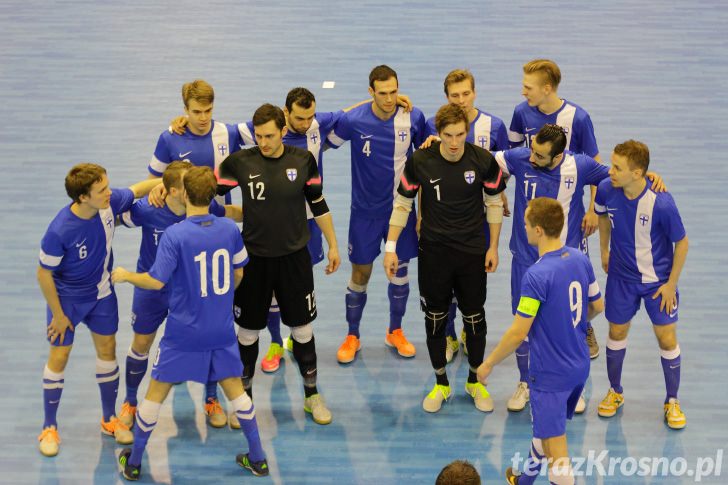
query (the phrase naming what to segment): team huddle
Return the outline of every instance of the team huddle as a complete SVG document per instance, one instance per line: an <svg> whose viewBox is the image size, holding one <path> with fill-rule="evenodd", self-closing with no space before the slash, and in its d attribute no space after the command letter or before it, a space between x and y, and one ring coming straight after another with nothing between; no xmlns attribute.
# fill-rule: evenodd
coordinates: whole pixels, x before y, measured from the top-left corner
<svg viewBox="0 0 728 485"><path fill-rule="evenodd" d="M314 95L304 87L290 90L283 109L264 103L247 123L229 124L213 121L214 90L201 79L182 86L185 116L173 120L171 129L161 134L148 168L149 178L126 189L111 190L105 168L88 162L72 167L64 182L72 203L57 213L41 241L38 281L47 303L48 360L43 372L44 423L38 446L44 456L56 456L60 443L56 418L76 325L86 323L97 351L96 372L102 403L101 431L125 446L118 459L123 477L138 480L145 447L158 421L161 406L175 382L194 381L205 385L204 407L209 426L242 429L249 451L236 455L237 464L258 476L270 473L256 422L252 383L259 355L259 333L267 327L272 343L260 363L263 372L276 372L287 349L293 356L303 379L304 409L318 425L332 423L333 416L317 386L317 354L312 323L318 315L312 267L326 259L326 275L337 271L341 261L332 217L323 192L323 153L351 142L351 207L347 249L352 269L345 295L347 334L335 357L342 365L354 361L363 343L359 332L374 262L383 250L391 317L383 341L406 360L417 353L401 328L409 294L408 264L416 256L421 306L425 316L426 345L436 382L421 404L425 412L437 413L453 393L445 368L462 346L470 368L464 389L480 412L492 412L495 404L486 386L493 367L514 352L521 377L506 407L516 413L530 403L533 428L530 456L523 471L505 470L508 483L533 484L545 460L551 483L574 484L566 442L566 421L587 408L582 392L599 345L590 322L603 311L610 325L605 355L610 388L597 408L601 417L613 417L625 402L621 379L629 325L643 300L659 344L666 387L663 414L669 428L682 429L687 421L679 403L680 351L676 335L679 294L676 286L688 252L688 240L677 208L658 175L650 171L647 145L631 139L613 148L610 167L602 165L591 120L585 110L557 95L562 73L553 61L538 59L524 64L523 91L526 100L515 108L509 130L501 119L475 107L475 81L470 71L458 69L448 73L443 86L448 102L429 120L400 93L396 71L385 65L375 67L369 75L369 99L337 112L317 113ZM487 275L497 270L502 219L512 215L504 191L507 185L515 185L510 242L513 322L489 356L485 357ZM119 319L114 284L133 284L132 339L126 358L124 402L117 414L116 397L120 379L115 340ZM112 240L116 225L143 229L136 272L113 265ZM588 237L598 230L606 287L603 299L588 254ZM140 402L136 392L148 368L149 354L158 328L166 320L146 395ZM457 308L462 313L463 331L459 342L455 327ZM218 383L231 405L226 414L218 397ZM240 188L242 207L231 203L230 191ZM592 191L588 208L582 200L586 186ZM290 336L282 338L281 322L289 328Z"/></svg>

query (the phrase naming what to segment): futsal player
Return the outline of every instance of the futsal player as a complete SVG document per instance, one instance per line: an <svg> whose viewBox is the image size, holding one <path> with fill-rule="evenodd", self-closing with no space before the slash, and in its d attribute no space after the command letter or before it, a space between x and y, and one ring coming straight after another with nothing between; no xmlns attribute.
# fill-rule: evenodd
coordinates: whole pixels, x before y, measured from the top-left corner
<svg viewBox="0 0 728 485"><path fill-rule="evenodd" d="M663 412L665 421L670 428L679 429L686 427L686 418L678 399L680 377L681 355L676 333L679 300L678 281L688 253L688 240L678 209L671 195L666 192L658 193L651 189L645 176L650 163L648 146L632 139L615 146L608 180L604 180L598 187L596 205L599 216L602 267L608 273L606 291L606 317L609 322L609 338L607 344L607 371L611 387L599 406L598 415L605 417L613 417L624 402L621 378L631 320L638 310L642 301L653 325L653 329L658 341L666 389Z"/></svg>
<svg viewBox="0 0 728 485"><path fill-rule="evenodd" d="M566 421L572 417L578 400L589 374L590 360L585 337L587 320L592 319L603 310L604 305L590 260L579 249L565 246L560 238L566 219L560 201L544 197L538 197L530 201L523 220L528 242L538 248L539 260L526 270L521 285L519 304L512 324L497 346L478 368L478 379L484 384L495 366L512 353L528 335L531 346L530 372L531 378L531 407L533 434L530 454L524 473L517 475L510 467L506 471L506 478L509 484L532 484L537 477L544 457L548 460L550 483L560 485L575 484L569 459L566 435Z"/></svg>
<svg viewBox="0 0 728 485"><path fill-rule="evenodd" d="M183 178L187 219L167 228L162 236L154 263L148 273L132 273L118 266L111 275L115 283L128 282L137 287L158 291L169 285L169 312L165 333L161 341L152 371L152 377L146 396L137 409L133 448L122 449L119 458L122 475L128 480L138 480L141 475L142 456L149 438L157 423L161 406L175 382L191 380L197 382L219 381L241 424L249 446L249 453L237 455L236 462L256 475L268 475L269 471L259 436L253 403L244 391L239 377L242 371L237 349L232 312L234 291L243 277L243 267L248 261L247 252L235 222L209 214L208 208L216 193L217 186L214 173L209 167L192 167Z"/></svg>
<svg viewBox="0 0 728 485"><path fill-rule="evenodd" d="M465 388L479 411L488 412L493 410L493 402L487 390L477 379L476 369L482 363L486 341L487 326L484 309L487 290L487 273L495 271L498 264L498 243L503 214L502 201L499 194L505 189L505 176L491 153L466 141L469 127L467 113L460 105L449 104L441 107L435 117L435 123L441 142L435 142L428 148L415 151L408 159L401 177L390 220L384 259L385 272L390 280L396 277L400 257L398 241L408 221L415 197L420 193L422 221L419 243L418 268L420 299L425 318L427 348L436 379L433 389L423 400L423 409L428 412L437 412L452 393L445 366L446 327L449 305L454 293L462 314L470 367ZM487 247L483 228L486 217L482 209L485 196L491 241Z"/></svg>
<svg viewBox="0 0 728 485"><path fill-rule="evenodd" d="M374 261L381 251L381 245L386 239L396 187L408 156L424 141L425 119L420 109L414 108L409 112L397 105L398 85L397 73L387 65L380 65L371 70L369 77L369 92L373 99L373 103L360 106L344 114L326 141L335 148L350 140L352 174L351 211L349 226L348 248L352 271L345 298L348 334L336 353L339 363L352 363L361 347L359 326L367 299L367 287ZM388 285L388 295L390 306L390 320L384 344L396 348L399 355L407 358L414 357L416 349L406 338L402 329L402 320L405 313L409 290L408 270L409 260L417 255L416 215L412 210L400 240L398 270Z"/></svg>
<svg viewBox="0 0 728 485"><path fill-rule="evenodd" d="M106 170L97 164L83 163L72 167L65 179L66 192L73 202L58 213L48 227L42 239L37 274L39 285L47 304L47 335L50 346L48 359L43 372L43 395L45 419L42 432L38 438L40 452L46 456L56 456L59 451L60 440L56 416L64 386L64 372L73 345L76 326L83 321L89 328L96 352L96 379L100 390L102 410L101 433L115 437L117 443L128 444L133 440L132 432L116 417L115 405L119 381L119 372L115 352L118 323L118 309L116 296L110 278L110 271L113 264L112 242L116 216L130 208L135 198L143 196L159 183L159 179L149 180L133 185L128 189L110 189Z"/></svg>

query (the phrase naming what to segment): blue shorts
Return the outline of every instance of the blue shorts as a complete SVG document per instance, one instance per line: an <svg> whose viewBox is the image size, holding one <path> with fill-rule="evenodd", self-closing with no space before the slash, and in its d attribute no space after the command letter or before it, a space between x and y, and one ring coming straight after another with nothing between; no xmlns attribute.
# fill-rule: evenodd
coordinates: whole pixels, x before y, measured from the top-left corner
<svg viewBox="0 0 728 485"><path fill-rule="evenodd" d="M322 233L314 219L308 219L308 225L310 233L310 239L307 245L311 258L312 265L315 265L324 259L324 253L322 239Z"/></svg>
<svg viewBox="0 0 728 485"><path fill-rule="evenodd" d="M382 243L386 241L389 228L389 215L383 219L367 219L352 215L349 224L349 237L348 250L350 263L364 265L371 264L381 252ZM397 244L397 253L399 260L410 260L416 257L418 253L418 239L416 231L416 213L412 211L405 227L400 235Z"/></svg>
<svg viewBox="0 0 728 485"><path fill-rule="evenodd" d="M118 329L118 307L116 295L112 292L110 295L100 300L96 300L88 302L77 302L69 301L61 296L60 301L64 313L70 320L76 331L79 323L85 323L91 332L101 335L115 335ZM65 330L63 346L69 346L73 344L75 331ZM49 326L52 320L52 313L49 307L47 307L47 326ZM50 342L52 346L61 346L60 341L60 337L57 337L54 342Z"/></svg>
<svg viewBox="0 0 728 485"><path fill-rule="evenodd" d="M564 435L566 431L566 419L570 420L573 416L577 402L582 393L584 386L584 382L569 391L549 392L530 388L530 403L533 431L533 437L540 439L545 439Z"/></svg>
<svg viewBox="0 0 728 485"><path fill-rule="evenodd" d="M525 265L517 262L515 258L512 260L511 271L511 280L512 314L515 315L520 300L521 292L521 288L523 277L530 266L531 265Z"/></svg>
<svg viewBox="0 0 728 485"><path fill-rule="evenodd" d="M651 320L654 325L667 325L678 321L679 291L676 291L676 304L672 309L660 311L661 298L651 299L655 293L663 283L631 283L608 275L605 293L605 317L610 323L623 324L629 323L640 308L640 300L644 301L645 308Z"/></svg>
<svg viewBox="0 0 728 485"><path fill-rule="evenodd" d="M159 291L153 290L147 290L134 287L131 320L133 330L136 334L147 335L155 333L167 316L169 308L169 293L164 289Z"/></svg>
<svg viewBox="0 0 728 485"><path fill-rule="evenodd" d="M205 351L184 351L168 347L163 337L160 342L156 357L153 365L151 377L160 382L173 383L188 381L193 381L205 384L211 381L219 381L232 377L238 377L242 375L243 368L240 358L237 341L224 348Z"/></svg>

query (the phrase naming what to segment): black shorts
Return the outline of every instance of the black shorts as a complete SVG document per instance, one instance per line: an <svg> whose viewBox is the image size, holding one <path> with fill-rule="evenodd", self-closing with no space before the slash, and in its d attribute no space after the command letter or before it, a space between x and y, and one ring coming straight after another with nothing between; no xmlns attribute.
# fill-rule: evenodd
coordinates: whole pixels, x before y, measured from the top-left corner
<svg viewBox="0 0 728 485"><path fill-rule="evenodd" d="M487 274L485 270L485 254L474 254L456 250L441 244L424 241L420 241L419 245L418 268L418 277L419 289L423 304L423 308L437 312L447 312L453 295L457 298L458 306L463 314L472 314L482 310L486 299L487 287Z"/></svg>
<svg viewBox="0 0 728 485"><path fill-rule="evenodd" d="M274 292L278 303L282 322L291 328L311 323L317 316L311 259L306 246L301 249L288 255L277 257L261 257L250 254L248 263L245 267L243 280L235 293L235 304L234 313L236 323L242 327L251 330L261 330L266 327L269 310Z"/></svg>

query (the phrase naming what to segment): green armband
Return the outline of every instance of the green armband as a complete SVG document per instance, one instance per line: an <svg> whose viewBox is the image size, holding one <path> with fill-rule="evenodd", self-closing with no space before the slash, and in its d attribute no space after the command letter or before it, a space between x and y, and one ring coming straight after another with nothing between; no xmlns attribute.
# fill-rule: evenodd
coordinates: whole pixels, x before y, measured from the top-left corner
<svg viewBox="0 0 728 485"><path fill-rule="evenodd" d="M529 297L521 296L517 310L517 311L523 314L531 317L535 317L541 303L540 301Z"/></svg>

